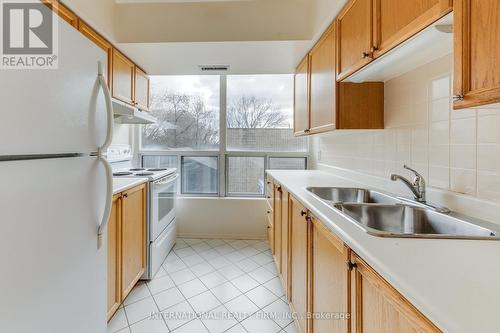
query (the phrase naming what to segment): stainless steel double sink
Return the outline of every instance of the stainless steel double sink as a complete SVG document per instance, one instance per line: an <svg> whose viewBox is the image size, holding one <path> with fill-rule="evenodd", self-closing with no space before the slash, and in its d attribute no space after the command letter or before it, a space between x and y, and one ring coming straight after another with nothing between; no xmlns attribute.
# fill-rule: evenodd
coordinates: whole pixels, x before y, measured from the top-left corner
<svg viewBox="0 0 500 333"><path fill-rule="evenodd" d="M380 192L358 188L328 187L309 187L305 189L335 209L339 210L368 234L381 237L466 239L500 240L500 232L494 224L455 213L444 214L429 206L401 198L394 197Z"/></svg>

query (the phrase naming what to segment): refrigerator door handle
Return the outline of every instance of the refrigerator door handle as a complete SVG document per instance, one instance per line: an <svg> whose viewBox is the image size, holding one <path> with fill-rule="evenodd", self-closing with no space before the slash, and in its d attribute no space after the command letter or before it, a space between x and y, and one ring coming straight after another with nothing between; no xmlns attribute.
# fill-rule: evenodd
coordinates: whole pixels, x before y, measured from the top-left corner
<svg viewBox="0 0 500 333"><path fill-rule="evenodd" d="M106 199L105 206L102 219L99 226L98 231L98 248L100 248L102 244L102 238L107 226L110 216L111 209L112 205L113 187L113 181L112 168L110 164L106 159L106 158L102 156L98 156L98 160L104 164L106 171Z"/></svg>
<svg viewBox="0 0 500 333"><path fill-rule="evenodd" d="M106 108L107 116L107 130L106 137L105 141L102 146L98 148L98 155L100 156L106 154L108 148L112 141L113 137L113 118L114 118L112 102L112 97L104 76L104 66L100 60L98 63L98 76L99 82L103 92L105 99Z"/></svg>

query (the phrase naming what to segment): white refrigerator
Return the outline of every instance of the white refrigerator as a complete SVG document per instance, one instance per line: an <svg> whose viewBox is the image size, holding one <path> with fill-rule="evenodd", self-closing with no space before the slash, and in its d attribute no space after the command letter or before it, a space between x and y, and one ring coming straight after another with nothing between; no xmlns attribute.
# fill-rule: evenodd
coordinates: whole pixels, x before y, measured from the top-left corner
<svg viewBox="0 0 500 333"><path fill-rule="evenodd" d="M100 152L105 150L112 137L112 112L110 96L103 75L105 68L99 69L98 63L107 65L107 54L88 40L75 29L59 19L59 67L54 70L0 70L0 268L0 332L23 333L106 333L107 292L106 287L106 227L112 195L112 178L110 166Z"/></svg>

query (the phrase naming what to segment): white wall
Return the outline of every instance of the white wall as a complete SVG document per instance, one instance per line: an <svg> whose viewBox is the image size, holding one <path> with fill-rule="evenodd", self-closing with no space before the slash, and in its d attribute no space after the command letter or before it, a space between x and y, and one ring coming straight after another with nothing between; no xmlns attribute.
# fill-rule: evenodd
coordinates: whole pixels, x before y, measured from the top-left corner
<svg viewBox="0 0 500 333"><path fill-rule="evenodd" d="M334 166L389 180L390 173L398 173L410 176L401 166L405 163L412 166L424 175L430 187L441 190L446 194L461 194L482 199L500 201L500 111L486 107L480 109L452 110L451 104L452 56L448 55L387 82L385 86L385 130L347 131L337 131L311 139L313 163L316 167Z"/></svg>
<svg viewBox="0 0 500 333"><path fill-rule="evenodd" d="M61 0L66 5L85 21L100 33L112 42L116 41L115 27L116 21L115 19L116 15L116 5L114 0Z"/></svg>
<svg viewBox="0 0 500 333"><path fill-rule="evenodd" d="M266 203L265 199L244 198L179 198L177 202L177 212L178 234L181 237L204 238L247 239L266 239Z"/></svg>

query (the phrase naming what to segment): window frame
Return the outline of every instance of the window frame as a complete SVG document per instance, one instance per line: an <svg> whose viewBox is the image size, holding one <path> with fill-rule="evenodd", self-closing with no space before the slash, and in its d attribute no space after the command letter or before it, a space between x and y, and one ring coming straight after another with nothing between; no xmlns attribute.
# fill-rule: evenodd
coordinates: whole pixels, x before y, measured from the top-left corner
<svg viewBox="0 0 500 333"><path fill-rule="evenodd" d="M227 151L227 75L220 75L220 96L219 119L219 150L185 150L173 149L155 150L143 149L141 141L142 137L141 129L143 125L136 126L134 136L134 151L138 152L138 159L142 165L144 156L149 156L153 155L158 156L177 156L177 170L182 173L182 159L184 156L189 157L217 157L218 163L218 194L190 193L182 193L182 182L178 188L178 194L183 197L202 197L213 198L218 197L239 198L265 198L265 193L261 195L228 194L228 172L226 172L229 157L264 157L264 180L272 157L287 158L305 158L305 165L307 170L309 168L310 158L310 151L309 138L305 137L307 149L303 152L296 152L242 151Z"/></svg>

